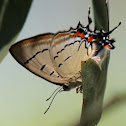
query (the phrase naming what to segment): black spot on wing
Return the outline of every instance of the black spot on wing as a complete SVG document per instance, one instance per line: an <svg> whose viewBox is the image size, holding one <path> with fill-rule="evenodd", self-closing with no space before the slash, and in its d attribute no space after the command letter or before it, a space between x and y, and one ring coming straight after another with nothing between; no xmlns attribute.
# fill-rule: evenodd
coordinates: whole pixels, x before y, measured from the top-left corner
<svg viewBox="0 0 126 126"><path fill-rule="evenodd" d="M40 51L39 51L35 54L37 55L42 52Z"/></svg>
<svg viewBox="0 0 126 126"><path fill-rule="evenodd" d="M61 63L57 66L60 67L64 64Z"/></svg>
<svg viewBox="0 0 126 126"><path fill-rule="evenodd" d="M43 69L44 69L46 65L43 65L40 70L43 71Z"/></svg>
<svg viewBox="0 0 126 126"><path fill-rule="evenodd" d="M56 57L55 55L54 60L59 57L57 55Z"/></svg>
<svg viewBox="0 0 126 126"><path fill-rule="evenodd" d="M66 48L68 46L74 45L76 43L80 43L80 41L74 41L73 43L67 44L63 47Z"/></svg>
<svg viewBox="0 0 126 126"><path fill-rule="evenodd" d="M28 64L29 62L30 61L34 58L39 54L44 52L48 50L49 49L44 49L41 51L36 52L31 58L30 58L25 62L24 63L24 64Z"/></svg>
<svg viewBox="0 0 126 126"><path fill-rule="evenodd" d="M48 50L49 49L44 49L40 52L44 53L43 52Z"/></svg>
<svg viewBox="0 0 126 126"><path fill-rule="evenodd" d="M67 44L63 47L65 48L70 45L68 44Z"/></svg>
<svg viewBox="0 0 126 126"><path fill-rule="evenodd" d="M64 61L64 62L68 60L71 56L68 56Z"/></svg>
<svg viewBox="0 0 126 126"><path fill-rule="evenodd" d="M80 41L74 41L73 43L67 44L64 46L65 47L56 53L58 54L65 50L66 47L69 46L74 45L76 43L80 43Z"/></svg>
<svg viewBox="0 0 126 126"><path fill-rule="evenodd" d="M50 76L54 74L54 72L53 70L50 74Z"/></svg>
<svg viewBox="0 0 126 126"><path fill-rule="evenodd" d="M70 43L69 46L72 45L74 45L74 43Z"/></svg>
<svg viewBox="0 0 126 126"><path fill-rule="evenodd" d="M58 54L65 50L64 48L59 51L56 53Z"/></svg>

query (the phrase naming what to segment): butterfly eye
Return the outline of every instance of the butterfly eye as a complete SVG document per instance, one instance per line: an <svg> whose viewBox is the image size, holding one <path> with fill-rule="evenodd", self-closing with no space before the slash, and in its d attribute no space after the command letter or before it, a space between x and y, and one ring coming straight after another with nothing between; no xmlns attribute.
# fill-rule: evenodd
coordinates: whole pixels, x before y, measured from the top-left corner
<svg viewBox="0 0 126 126"><path fill-rule="evenodd" d="M93 35L93 38L96 39L97 39L97 35Z"/></svg>

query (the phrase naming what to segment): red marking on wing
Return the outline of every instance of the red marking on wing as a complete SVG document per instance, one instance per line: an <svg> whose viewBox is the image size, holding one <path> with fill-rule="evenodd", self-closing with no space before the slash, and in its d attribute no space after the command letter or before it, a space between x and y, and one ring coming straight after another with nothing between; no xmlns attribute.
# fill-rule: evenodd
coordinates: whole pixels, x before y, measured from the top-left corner
<svg viewBox="0 0 126 126"><path fill-rule="evenodd" d="M74 35L75 37L78 36L82 38L82 39L86 38L84 36L84 32L80 33L78 30Z"/></svg>
<svg viewBox="0 0 126 126"><path fill-rule="evenodd" d="M89 37L87 41L89 42L93 42L93 38L94 40L93 35Z"/></svg>
<svg viewBox="0 0 126 126"><path fill-rule="evenodd" d="M105 45L103 48L111 49L112 48L108 45Z"/></svg>

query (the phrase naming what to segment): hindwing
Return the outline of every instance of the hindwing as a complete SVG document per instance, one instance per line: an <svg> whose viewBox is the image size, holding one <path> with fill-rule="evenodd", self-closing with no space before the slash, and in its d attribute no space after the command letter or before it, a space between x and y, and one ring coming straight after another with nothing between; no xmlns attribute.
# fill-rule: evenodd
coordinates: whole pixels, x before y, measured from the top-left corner
<svg viewBox="0 0 126 126"><path fill-rule="evenodd" d="M96 50L96 48L95 44L89 44L88 49L86 46L86 39L80 38L82 37L74 36L74 35L76 32L76 30L72 29L71 30L64 32L60 32L55 35L51 43L50 52L51 58L53 63L56 70L62 77L67 78L77 78L81 76L80 74L81 68L81 61L85 61L92 57L94 54Z"/></svg>

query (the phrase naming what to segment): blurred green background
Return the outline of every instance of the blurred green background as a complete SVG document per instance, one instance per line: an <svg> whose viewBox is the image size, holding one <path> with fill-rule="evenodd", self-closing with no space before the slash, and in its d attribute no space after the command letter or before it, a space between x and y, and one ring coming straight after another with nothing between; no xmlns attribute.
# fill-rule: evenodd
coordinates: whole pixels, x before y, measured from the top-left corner
<svg viewBox="0 0 126 126"><path fill-rule="evenodd" d="M18 64L9 53L4 59L0 65L0 126L44 126L42 125L55 126L59 125L62 126L69 126L79 121L81 113L82 103L82 94L76 94L76 90L72 90L69 92L63 92L58 94L55 99L50 109L45 116L44 113L47 108L50 102L45 101L52 93L58 86L52 84L34 75ZM51 32L55 33L60 30L67 30L71 27L76 27L80 20L82 24L87 25L87 20L88 8L90 4L92 6L90 1L78 0L69 0L65 1L53 0L34 0L29 13L28 17L22 30L17 40L18 41L22 39L36 35L42 33ZM126 92L126 55L125 57L126 51L125 47L126 45L125 39L126 19L126 6L125 8L126 2L125 0L114 0L109 2L110 20L110 29L114 28L122 20L122 25L109 37L117 39L115 45L117 49L111 51L111 55L108 72L107 86L106 89L104 103L107 103L110 99ZM126 117L126 102L122 104L114 106L106 112L104 112L98 126L125 126L126 124L125 115ZM91 16L92 14L93 12L91 10Z"/></svg>

